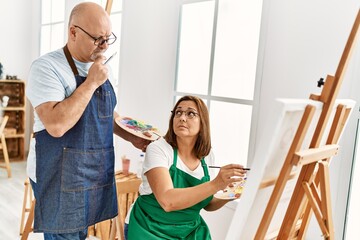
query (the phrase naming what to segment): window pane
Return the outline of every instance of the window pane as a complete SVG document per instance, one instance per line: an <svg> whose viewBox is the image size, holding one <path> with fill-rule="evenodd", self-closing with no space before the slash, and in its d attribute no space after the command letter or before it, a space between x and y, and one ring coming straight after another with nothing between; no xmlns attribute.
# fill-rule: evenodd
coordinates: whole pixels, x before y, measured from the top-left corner
<svg viewBox="0 0 360 240"><path fill-rule="evenodd" d="M114 44L110 45L108 50L107 51L106 56L109 57L114 53L117 52L117 56L116 54L113 59L109 62L110 67L112 68L113 76L116 81L115 83L117 86L118 81L119 71L120 48L120 43L121 35L120 37L121 31L121 16L123 16L120 13L116 14L111 14L110 19L111 17L112 26L112 30L116 36L117 38L116 42Z"/></svg>
<svg viewBox="0 0 360 240"><path fill-rule="evenodd" d="M65 0L53 0L52 3L52 22L57 22L64 21L65 9Z"/></svg>
<svg viewBox="0 0 360 240"><path fill-rule="evenodd" d="M52 25L51 34L51 51L58 49L64 46L65 45L64 36L64 23L59 23L61 24L56 24Z"/></svg>
<svg viewBox="0 0 360 240"><path fill-rule="evenodd" d="M214 1L203 2L183 5L182 8L180 35L178 59L177 82L176 90L182 92L191 92L201 94L207 94L208 89L209 69L210 65L211 47L213 27L214 9Z"/></svg>
<svg viewBox="0 0 360 240"><path fill-rule="evenodd" d="M117 12L122 11L122 2L124 1L120 0L113 0L112 7L111 11L113 12Z"/></svg>
<svg viewBox="0 0 360 240"><path fill-rule="evenodd" d="M45 24L50 23L51 19L51 0L42 0L41 8L41 12L42 16L41 18L42 20L41 19L42 24Z"/></svg>
<svg viewBox="0 0 360 240"><path fill-rule="evenodd" d="M252 100L254 92L256 70L261 14L262 4L261 0L244 1L234 0L221 0L219 3L219 9L217 27L214 66L212 91L212 95Z"/></svg>
<svg viewBox="0 0 360 240"><path fill-rule="evenodd" d="M216 164L221 165L225 165L231 163L237 163L246 166L248 154L248 150L250 134L252 107L245 105L230 103L215 101L211 101L210 108L211 134L212 144L216 160Z"/></svg>
<svg viewBox="0 0 360 240"><path fill-rule="evenodd" d="M50 51L50 32L50 26L42 26L41 29L41 42L40 51L40 55L42 55Z"/></svg>
<svg viewBox="0 0 360 240"><path fill-rule="evenodd" d="M357 239L358 235L357 222L357 218L359 217L360 209L359 203L360 199L360 194L357 192L360 186L360 167L359 163L360 157L359 159L360 153L360 134L359 119L358 121L357 134L356 138L355 147L353 155L353 164L351 172L351 178L350 193L348 198L347 215L347 219L345 229L345 233L346 239Z"/></svg>

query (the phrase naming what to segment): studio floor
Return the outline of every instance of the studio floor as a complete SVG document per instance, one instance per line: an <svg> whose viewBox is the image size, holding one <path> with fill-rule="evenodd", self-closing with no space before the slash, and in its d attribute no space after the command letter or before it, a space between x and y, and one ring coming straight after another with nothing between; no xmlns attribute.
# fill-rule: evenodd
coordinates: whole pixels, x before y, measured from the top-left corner
<svg viewBox="0 0 360 240"><path fill-rule="evenodd" d="M17 162L11 162L12 177L8 179L6 170L0 167L0 235L0 239L12 240L16 239L20 239L20 224L22 212L22 208L24 195L24 182L27 176L26 173L26 161L21 161ZM28 240L42 240L43 238L42 234L36 233L30 233Z"/></svg>
<svg viewBox="0 0 360 240"><path fill-rule="evenodd" d="M20 161L16 162L11 162L11 167L12 177L8 179L6 170L0 167L0 240L20 240L20 227L24 194L25 187L24 183L27 177L26 170L26 161ZM30 233L28 240L44 240L43 235L40 233ZM88 240L99 240L99 238L93 236L89 236ZM27 214L24 216L27 218Z"/></svg>

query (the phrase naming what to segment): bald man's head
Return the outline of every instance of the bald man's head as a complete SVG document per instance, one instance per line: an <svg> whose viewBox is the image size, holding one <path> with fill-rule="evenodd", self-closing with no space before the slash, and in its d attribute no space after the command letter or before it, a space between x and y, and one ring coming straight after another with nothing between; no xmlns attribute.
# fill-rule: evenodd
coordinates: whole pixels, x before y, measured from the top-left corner
<svg viewBox="0 0 360 240"><path fill-rule="evenodd" d="M103 54L107 49L109 44L103 40L110 38L116 39L112 32L110 17L103 7L95 3L89 2L85 2L79 4L74 7L70 15L68 33L68 39L67 46L72 56L76 59L83 62L88 62L92 61ZM99 45L98 38L103 43Z"/></svg>
<svg viewBox="0 0 360 240"><path fill-rule="evenodd" d="M97 4L92 2L86 2L78 4L74 7L70 15L69 24L69 26L74 25L79 25L83 23L83 22L87 22L91 24L95 23L100 20L103 21L104 19L109 21L109 17L107 12L106 12L104 8Z"/></svg>

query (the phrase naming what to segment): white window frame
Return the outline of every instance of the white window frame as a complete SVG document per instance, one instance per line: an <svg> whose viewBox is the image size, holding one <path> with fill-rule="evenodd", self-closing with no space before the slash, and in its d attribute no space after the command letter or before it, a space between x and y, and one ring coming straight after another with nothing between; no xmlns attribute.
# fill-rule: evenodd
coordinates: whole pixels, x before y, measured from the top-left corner
<svg viewBox="0 0 360 240"><path fill-rule="evenodd" d="M218 10L219 0L215 0L215 8L213 28L212 43L211 49L210 70L208 82L208 89L207 94L200 94L188 92L177 91L176 87L178 82L179 58L179 50L177 54L176 71L175 82L174 86L173 99L174 103L182 96L188 95L192 95L197 96L206 101L207 106L211 116L211 101L217 101L225 103L232 103L242 105L251 106L252 108L251 126L249 141L249 146L247 155L249 160L248 164L250 164L255 150L255 141L258 111L260 90L260 85L259 78L255 76L254 96L252 100L237 98L216 96L211 94L212 90L212 79L214 63L214 56L216 40L217 21L218 15ZM183 0L181 5L187 4L203 2L211 0ZM231 141L228 139L224 139L224 145L227 141ZM181 36L181 28L179 28L179 36ZM178 39L178 44L180 43L180 39ZM181 19L181 13L179 18ZM259 28L260 33L260 25Z"/></svg>

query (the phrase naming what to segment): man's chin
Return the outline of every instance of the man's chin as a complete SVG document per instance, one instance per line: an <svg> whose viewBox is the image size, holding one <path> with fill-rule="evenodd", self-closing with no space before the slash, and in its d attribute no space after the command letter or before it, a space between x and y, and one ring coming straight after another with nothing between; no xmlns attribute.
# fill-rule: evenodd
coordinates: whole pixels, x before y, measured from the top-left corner
<svg viewBox="0 0 360 240"><path fill-rule="evenodd" d="M94 61L99 57L103 56L104 52L97 52L93 53L90 57L91 60Z"/></svg>

